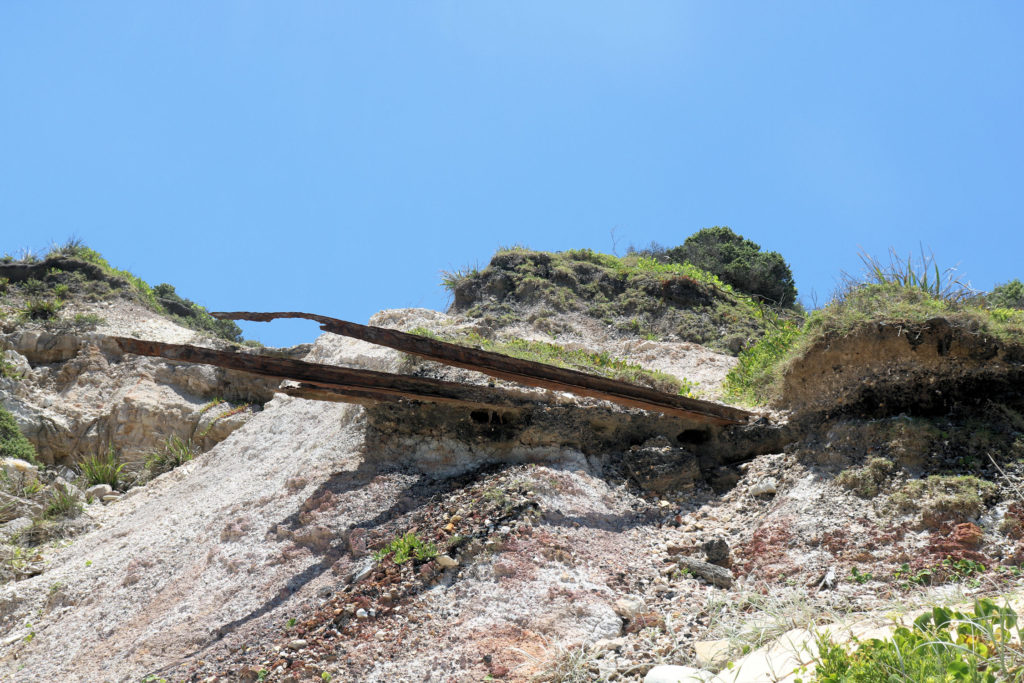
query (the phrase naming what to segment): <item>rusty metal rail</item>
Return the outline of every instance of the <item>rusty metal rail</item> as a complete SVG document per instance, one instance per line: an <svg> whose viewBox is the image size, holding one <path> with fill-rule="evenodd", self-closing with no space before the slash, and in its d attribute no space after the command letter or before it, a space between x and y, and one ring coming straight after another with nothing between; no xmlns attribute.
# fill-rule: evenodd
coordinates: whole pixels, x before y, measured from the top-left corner
<svg viewBox="0 0 1024 683"><path fill-rule="evenodd" d="M622 381L517 358L391 329L358 324L315 314L296 312L218 312L211 315L220 319L259 321L263 322L285 318L309 319L318 322L325 331L388 347L434 361L526 385L573 393L609 401L629 407L645 409L719 425L744 424L754 417L753 413L728 406L668 393Z"/></svg>

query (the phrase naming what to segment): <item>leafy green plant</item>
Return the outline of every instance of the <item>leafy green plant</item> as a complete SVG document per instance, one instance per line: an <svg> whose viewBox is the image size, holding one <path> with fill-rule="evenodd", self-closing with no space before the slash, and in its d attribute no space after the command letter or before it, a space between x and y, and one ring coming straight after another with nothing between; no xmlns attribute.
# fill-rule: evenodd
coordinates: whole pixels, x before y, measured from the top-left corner
<svg viewBox="0 0 1024 683"><path fill-rule="evenodd" d="M860 572L857 567L851 567L851 579L856 583L861 585L870 581L874 578L871 572Z"/></svg>
<svg viewBox="0 0 1024 683"><path fill-rule="evenodd" d="M113 444L109 444L106 452L84 458L79 464L80 469L89 486L106 484L116 490L121 482L120 477L124 464L119 462Z"/></svg>
<svg viewBox="0 0 1024 683"><path fill-rule="evenodd" d="M1009 606L1000 606L988 598L975 601L973 611L965 613L938 606L916 619L910 627L901 626L895 630L890 640L873 639L862 641L854 639L849 647L833 644L826 633L818 638L815 683L932 683L995 683L999 681L1020 681L1024 662L1018 616Z"/></svg>
<svg viewBox="0 0 1024 683"><path fill-rule="evenodd" d="M4 294L8 292L10 282L9 278L4 277L0 277L0 294Z"/></svg>
<svg viewBox="0 0 1024 683"><path fill-rule="evenodd" d="M379 563L391 555L395 564L402 564L411 559L422 563L439 555L435 544L431 542L424 543L412 531L402 536L396 538L383 548L377 551L373 556L375 561Z"/></svg>
<svg viewBox="0 0 1024 683"><path fill-rule="evenodd" d="M167 472L193 459L199 451L190 439L182 439L175 435L173 435L166 440L164 447L161 451L150 454L146 459L145 468L154 476Z"/></svg>

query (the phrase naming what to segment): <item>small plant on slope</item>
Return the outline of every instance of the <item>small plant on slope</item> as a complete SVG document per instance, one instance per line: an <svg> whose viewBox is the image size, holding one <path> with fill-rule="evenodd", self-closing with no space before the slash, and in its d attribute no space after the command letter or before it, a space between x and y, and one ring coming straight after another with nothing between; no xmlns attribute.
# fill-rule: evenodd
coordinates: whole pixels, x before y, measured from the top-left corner
<svg viewBox="0 0 1024 683"><path fill-rule="evenodd" d="M816 668L813 680L817 683L886 683L890 682L937 683L991 683L1021 680L1024 657L1017 614L1009 607L1000 607L990 600L982 599L975 602L973 611L966 614L943 607L936 607L916 619L911 627L898 627L889 640L872 639L864 641L854 640L850 649L832 643L826 635L819 638Z"/></svg>
<svg viewBox="0 0 1024 683"><path fill-rule="evenodd" d="M374 561L381 562L390 555L396 564L402 564L411 559L420 562L424 562L437 556L438 552L434 543L425 543L417 537L414 533L410 532L395 539L374 554Z"/></svg>
<svg viewBox="0 0 1024 683"><path fill-rule="evenodd" d="M113 489L117 489L120 482L120 477L124 464L118 462L118 458L112 444L110 444L106 452L85 458L79 464L82 474L89 486L101 484L107 484Z"/></svg>
<svg viewBox="0 0 1024 683"><path fill-rule="evenodd" d="M0 457L9 457L24 460L39 467L35 448L20 431L11 413L0 407Z"/></svg>
<svg viewBox="0 0 1024 683"><path fill-rule="evenodd" d="M193 459L197 453L197 449L190 439L184 440L175 435L168 438L162 451L150 454L147 458L145 468L154 476L167 472Z"/></svg>

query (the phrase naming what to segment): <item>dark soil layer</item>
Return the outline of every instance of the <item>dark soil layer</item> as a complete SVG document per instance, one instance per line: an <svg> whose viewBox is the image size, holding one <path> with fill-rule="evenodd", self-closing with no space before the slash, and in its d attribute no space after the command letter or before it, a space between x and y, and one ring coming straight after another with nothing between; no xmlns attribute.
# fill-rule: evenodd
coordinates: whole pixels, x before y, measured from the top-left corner
<svg viewBox="0 0 1024 683"><path fill-rule="evenodd" d="M826 334L788 367L783 377L781 405L792 410L855 415L876 418L904 413L912 415L944 415L962 405L975 406L993 400L1013 405L1022 402L1021 383L1024 378L1024 347L954 324L943 318L935 318L920 324L882 322L866 324L847 334Z"/></svg>

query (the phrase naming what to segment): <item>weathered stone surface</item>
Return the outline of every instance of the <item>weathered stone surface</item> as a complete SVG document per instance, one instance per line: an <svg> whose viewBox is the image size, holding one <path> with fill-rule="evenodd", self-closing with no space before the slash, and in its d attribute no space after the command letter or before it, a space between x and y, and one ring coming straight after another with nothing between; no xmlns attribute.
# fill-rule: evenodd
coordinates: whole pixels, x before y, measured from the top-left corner
<svg viewBox="0 0 1024 683"><path fill-rule="evenodd" d="M85 490L85 495L94 499L102 499L103 497L112 493L112 488L106 484L97 484Z"/></svg>
<svg viewBox="0 0 1024 683"><path fill-rule="evenodd" d="M755 496L774 495L777 491L777 481L772 477L768 477L750 486L750 493Z"/></svg>
<svg viewBox="0 0 1024 683"><path fill-rule="evenodd" d="M620 616L628 619L633 617L644 610L645 606L644 602L639 598L631 596L626 596L616 600L614 604L614 611Z"/></svg>
<svg viewBox="0 0 1024 683"><path fill-rule="evenodd" d="M445 554L437 556L436 561L438 565L445 569L457 567L460 563L458 561Z"/></svg>
<svg viewBox="0 0 1024 683"><path fill-rule="evenodd" d="M731 650L731 643L726 639L720 639L716 640L707 640L695 641L693 644L695 655L695 662L698 667L705 668L717 668L722 666L728 661Z"/></svg>
<svg viewBox="0 0 1024 683"><path fill-rule="evenodd" d="M730 551L730 547L724 538L717 536L701 544L708 562L715 564L720 564L728 560Z"/></svg>
<svg viewBox="0 0 1024 683"><path fill-rule="evenodd" d="M687 557L680 557L678 560L680 566L688 569L696 576L702 578L716 586L724 588L728 588L732 586L734 579L732 572L723 567Z"/></svg>
<svg viewBox="0 0 1024 683"><path fill-rule="evenodd" d="M655 492L686 490L693 488L702 475L696 456L684 449L663 445L645 445L641 447L635 447L630 450L626 463L632 476L639 486Z"/></svg>

